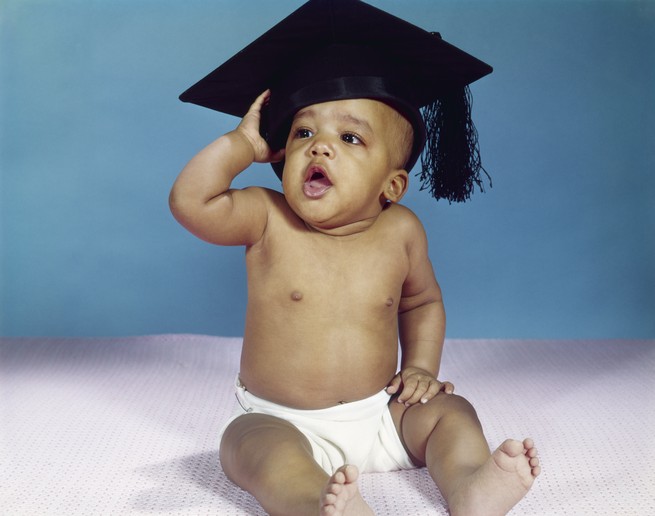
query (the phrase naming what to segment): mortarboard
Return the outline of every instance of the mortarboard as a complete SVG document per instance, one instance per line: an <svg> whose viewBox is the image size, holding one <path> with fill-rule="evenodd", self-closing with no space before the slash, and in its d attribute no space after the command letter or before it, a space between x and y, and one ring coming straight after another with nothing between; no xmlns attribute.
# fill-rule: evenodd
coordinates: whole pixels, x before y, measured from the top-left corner
<svg viewBox="0 0 655 516"><path fill-rule="evenodd" d="M414 129L414 146L405 168L409 171L421 156L421 188L429 189L434 197L457 201L469 199L475 184L483 188L480 172L486 173L481 165L475 128L471 120L469 84L492 72L490 66L443 40L438 33L431 33L359 0L310 0L183 93L180 100L240 117L244 116L255 98L264 90L271 88L271 101L262 113L262 134L274 151L284 147L292 118L298 110L310 105L333 100L364 98L380 100L392 106L409 120ZM282 177L283 163L273 163L277 176Z"/></svg>

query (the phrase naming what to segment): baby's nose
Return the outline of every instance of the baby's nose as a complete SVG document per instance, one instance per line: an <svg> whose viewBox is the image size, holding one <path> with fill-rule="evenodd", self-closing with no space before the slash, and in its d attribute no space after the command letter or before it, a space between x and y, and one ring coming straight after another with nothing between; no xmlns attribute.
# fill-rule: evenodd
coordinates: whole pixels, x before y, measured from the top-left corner
<svg viewBox="0 0 655 516"><path fill-rule="evenodd" d="M326 157L330 157L333 155L333 151L330 145L325 142L318 141L314 143L311 149L312 156L319 156L321 155Z"/></svg>

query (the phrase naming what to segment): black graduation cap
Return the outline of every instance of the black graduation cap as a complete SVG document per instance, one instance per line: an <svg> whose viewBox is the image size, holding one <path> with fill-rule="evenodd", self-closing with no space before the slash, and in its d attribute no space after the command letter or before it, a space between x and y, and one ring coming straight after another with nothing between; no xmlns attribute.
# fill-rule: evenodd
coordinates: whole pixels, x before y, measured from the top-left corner
<svg viewBox="0 0 655 516"><path fill-rule="evenodd" d="M471 121L469 84L492 72L491 67L443 40L438 33L431 33L359 0L310 0L182 94L181 100L240 117L244 116L255 98L266 89L272 89L270 103L263 113L261 132L274 151L284 147L292 118L298 110L310 105L333 100L367 98L383 101L396 109L408 119L414 128L414 143L411 156L405 167L409 172L421 155L422 169L420 176L424 188L428 188L434 197L461 202L469 197L475 184L483 189L476 130ZM278 176L282 177L283 163L274 163L273 167Z"/></svg>

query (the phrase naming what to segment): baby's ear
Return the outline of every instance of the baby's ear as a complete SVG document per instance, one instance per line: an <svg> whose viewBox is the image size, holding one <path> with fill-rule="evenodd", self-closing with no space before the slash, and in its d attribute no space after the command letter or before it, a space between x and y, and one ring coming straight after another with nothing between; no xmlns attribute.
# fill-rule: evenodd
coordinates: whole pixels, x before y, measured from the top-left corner
<svg viewBox="0 0 655 516"><path fill-rule="evenodd" d="M398 203L407 191L409 181L408 174L405 170L401 169L399 170L395 170L387 182L386 187L383 193L385 199L391 202Z"/></svg>

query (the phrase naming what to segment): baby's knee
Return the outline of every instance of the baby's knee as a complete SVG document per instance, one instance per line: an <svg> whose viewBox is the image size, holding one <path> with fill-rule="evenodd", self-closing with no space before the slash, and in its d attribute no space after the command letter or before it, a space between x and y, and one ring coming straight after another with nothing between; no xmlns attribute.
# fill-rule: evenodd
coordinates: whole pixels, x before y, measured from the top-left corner
<svg viewBox="0 0 655 516"><path fill-rule="evenodd" d="M227 426L222 436L220 448L222 454L234 453L239 456L253 452L258 452L262 450L263 444L283 444L288 441L296 442L298 438L298 431L293 425L286 421L275 417L262 414L247 414L237 418Z"/></svg>
<svg viewBox="0 0 655 516"><path fill-rule="evenodd" d="M255 448L258 430L257 425L250 424L250 419L252 419L248 414L235 419L225 429L221 437L219 449L219 457L225 471L230 476L229 472L233 469L232 466L242 461L247 454L248 449Z"/></svg>
<svg viewBox="0 0 655 516"><path fill-rule="evenodd" d="M469 412L475 412L473 405L465 398L457 394L445 394L439 397L446 403L447 408L454 411Z"/></svg>
<svg viewBox="0 0 655 516"><path fill-rule="evenodd" d="M311 454L312 448L306 437L292 424L284 420L271 416L260 414L246 414L238 418L227 427L221 440L220 449L220 455L221 461L238 462L251 461L255 463L261 463L279 456L284 457L294 453Z"/></svg>
<svg viewBox="0 0 655 516"><path fill-rule="evenodd" d="M477 418L477 414L475 409L471 403L465 398L459 395L453 394L448 395L444 395L443 399L445 406L444 410L448 413Z"/></svg>
<svg viewBox="0 0 655 516"><path fill-rule="evenodd" d="M450 394L440 393L425 404L419 406L422 413L423 425L433 428L444 418L457 418L478 421L477 414L472 404L464 397L454 394Z"/></svg>

